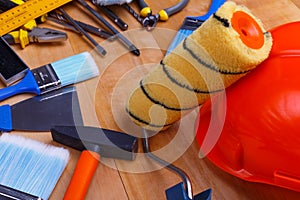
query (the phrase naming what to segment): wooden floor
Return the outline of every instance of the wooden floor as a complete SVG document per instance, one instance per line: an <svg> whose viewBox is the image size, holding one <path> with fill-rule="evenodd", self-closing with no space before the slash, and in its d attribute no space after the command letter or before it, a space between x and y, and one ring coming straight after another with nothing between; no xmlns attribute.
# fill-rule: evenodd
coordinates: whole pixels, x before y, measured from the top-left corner
<svg viewBox="0 0 300 200"><path fill-rule="evenodd" d="M66 31L68 35L68 40L62 43L40 44L31 44L22 50L18 45L12 45L21 58L32 68L61 59L85 51L91 52L95 59L101 71L101 75L95 79L76 85L80 99L81 107L86 125L101 127L125 132L140 136L140 128L132 124L124 111L124 106L129 93L137 84L139 80L162 59L167 48L186 16L197 16L205 14L211 2L207 0L191 0L185 9L173 16L166 22L159 22L153 32L146 32L140 25L123 7L116 6L112 9L129 24L129 30L122 33L127 37L140 49L142 55L136 56L132 54L117 41L106 41L98 37L93 36L107 51L107 55L103 57L97 54L88 40L79 34L63 29L52 22L48 21L41 25ZM211 187L213 192L212 199L217 200L263 200L267 199L278 200L286 199L291 200L300 199L300 193L263 184L246 182L222 171L205 158L198 158L199 147L194 138L194 127L196 111L168 130L157 134L150 139L150 147L156 154L180 168L188 174L191 179L194 195ZM181 181L179 177L167 169L161 167L143 155L141 148L143 144L139 143L140 149L135 161L126 161L107 159L102 158L86 197L87 200L158 200L165 199L165 190ZM260 19L268 30L285 23L300 20L300 0L282 0L278 1L270 0L234 0L239 4L244 4ZM70 149L71 157L66 169L53 192L49 200L58 200L63 198L77 161L80 152ZM76 19L82 21L102 27L87 11L74 1L64 7L68 13ZM52 142L50 132L22 132L14 131L13 133L24 135L46 143L50 143L59 146L59 143ZM154 1L148 0L152 8L156 12L177 2L176 0ZM0 104L13 104L32 95L20 95L4 101Z"/></svg>

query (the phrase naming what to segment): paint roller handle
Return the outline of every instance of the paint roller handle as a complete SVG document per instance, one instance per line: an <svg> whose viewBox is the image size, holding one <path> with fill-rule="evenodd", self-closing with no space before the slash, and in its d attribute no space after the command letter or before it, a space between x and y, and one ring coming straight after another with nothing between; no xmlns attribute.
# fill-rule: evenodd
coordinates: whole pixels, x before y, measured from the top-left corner
<svg viewBox="0 0 300 200"><path fill-rule="evenodd" d="M78 161L72 177L66 192L63 199L66 200L84 200L85 197L88 190L88 188L92 180L93 176L96 171L100 157L100 154L93 151L87 150L82 151L82 152Z"/></svg>
<svg viewBox="0 0 300 200"><path fill-rule="evenodd" d="M40 94L40 90L38 85L31 71L28 71L24 78L21 81L14 85L7 87L4 88L0 90L0 101L4 100L15 95L22 93L33 93L38 95Z"/></svg>

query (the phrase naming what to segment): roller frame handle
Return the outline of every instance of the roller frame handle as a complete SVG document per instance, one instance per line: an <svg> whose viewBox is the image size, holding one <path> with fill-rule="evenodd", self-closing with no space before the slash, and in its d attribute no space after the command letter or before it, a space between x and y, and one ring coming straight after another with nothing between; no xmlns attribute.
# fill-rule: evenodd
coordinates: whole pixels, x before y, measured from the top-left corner
<svg viewBox="0 0 300 200"><path fill-rule="evenodd" d="M63 200L84 200L88 190L90 184L96 171L99 162L100 156L100 154L89 150L83 150L78 161L72 177L66 192L64 196Z"/></svg>
<svg viewBox="0 0 300 200"><path fill-rule="evenodd" d="M0 132L7 132L12 130L12 118L11 109L10 105L7 104L5 105L0 106Z"/></svg>
<svg viewBox="0 0 300 200"><path fill-rule="evenodd" d="M38 85L31 71L28 71L24 78L19 82L17 84L0 89L0 101L2 101L8 98L18 94L25 93L33 93L38 95L40 94L40 90Z"/></svg>

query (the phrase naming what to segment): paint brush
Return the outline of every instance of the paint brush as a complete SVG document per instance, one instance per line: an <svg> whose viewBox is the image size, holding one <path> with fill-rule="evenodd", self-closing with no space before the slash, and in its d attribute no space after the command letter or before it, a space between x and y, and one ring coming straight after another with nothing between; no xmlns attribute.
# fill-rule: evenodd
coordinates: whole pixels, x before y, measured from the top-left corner
<svg viewBox="0 0 300 200"><path fill-rule="evenodd" d="M22 93L31 93L39 95L61 88L65 86L77 83L94 77L99 75L99 71L97 66L95 62L90 53L84 52L54 62L28 71L24 78L21 81L14 85L4 88L0 90L0 101L12 96Z"/></svg>
<svg viewBox="0 0 300 200"><path fill-rule="evenodd" d="M174 50L178 44L182 41L188 36L192 34L194 30L201 26L202 23L206 20L214 13L218 10L218 8L227 0L212 0L210 7L208 11L205 15L194 17L190 16L186 17L184 21L177 34L176 34L169 47L166 54L168 54Z"/></svg>
<svg viewBox="0 0 300 200"><path fill-rule="evenodd" d="M45 144L38 141L23 137L23 136L4 133L0 138L0 199L11 200L9 199L18 200L47 200L51 194L55 186L64 170L69 159L69 151L63 148Z"/></svg>

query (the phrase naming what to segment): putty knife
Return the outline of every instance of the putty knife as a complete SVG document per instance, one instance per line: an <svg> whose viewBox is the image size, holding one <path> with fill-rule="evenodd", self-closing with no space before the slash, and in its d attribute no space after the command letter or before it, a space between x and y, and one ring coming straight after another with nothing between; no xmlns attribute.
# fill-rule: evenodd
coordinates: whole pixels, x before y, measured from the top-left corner
<svg viewBox="0 0 300 200"><path fill-rule="evenodd" d="M6 104L7 105L0 106L0 131L24 130L27 131L50 131L51 127L58 125L83 125L82 115L81 114L79 102L77 94L75 87L62 88L64 89L51 92L44 95L36 96L26 100L22 101L11 106Z"/></svg>

